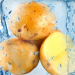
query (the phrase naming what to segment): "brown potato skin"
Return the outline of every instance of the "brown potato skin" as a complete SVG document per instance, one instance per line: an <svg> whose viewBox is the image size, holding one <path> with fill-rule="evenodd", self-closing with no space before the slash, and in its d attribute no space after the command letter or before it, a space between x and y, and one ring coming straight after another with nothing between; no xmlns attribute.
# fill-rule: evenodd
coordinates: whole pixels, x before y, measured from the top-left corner
<svg viewBox="0 0 75 75"><path fill-rule="evenodd" d="M57 25L55 24L57 23L53 23L51 22L56 20L56 17L54 13L52 12L50 12L50 10L51 8L46 5L42 3L38 3L33 1L32 0L30 4L27 4L27 2L23 3L19 5L12 11L11 16L9 20L9 26L14 35L16 35L17 34L19 38L23 39L24 40L37 40L42 39L46 37L50 34L51 34L52 30L53 32L52 28ZM16 18L18 15L19 21L16 20Z"/></svg>
<svg viewBox="0 0 75 75"><path fill-rule="evenodd" d="M4 71L8 70L13 74L22 74L21 69L25 70L26 72L27 73L28 73L34 69L38 64L39 60L39 54L37 55L33 55L35 54L33 53L38 51L38 48L33 44L26 41L21 40L17 38L12 38L6 41L2 41L4 42L0 43L0 46L3 46L4 48L4 50L0 50L0 65L4 65L4 67L2 68ZM12 65L12 69L10 70L8 69L7 62L10 62ZM7 56L5 57L2 56L3 53L6 53L7 51ZM23 48L25 50L26 51L22 52Z"/></svg>

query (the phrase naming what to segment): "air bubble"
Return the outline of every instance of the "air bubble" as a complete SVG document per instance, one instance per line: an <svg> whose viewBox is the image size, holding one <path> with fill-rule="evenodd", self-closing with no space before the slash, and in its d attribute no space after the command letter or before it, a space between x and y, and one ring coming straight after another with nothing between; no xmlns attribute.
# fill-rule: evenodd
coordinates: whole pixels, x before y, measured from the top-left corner
<svg viewBox="0 0 75 75"><path fill-rule="evenodd" d="M59 21L56 20L54 21L51 22L53 23L57 23Z"/></svg>
<svg viewBox="0 0 75 75"><path fill-rule="evenodd" d="M74 26L74 23L72 23L72 26Z"/></svg>
<svg viewBox="0 0 75 75"><path fill-rule="evenodd" d="M73 30L74 34L75 32L75 27Z"/></svg>
<svg viewBox="0 0 75 75"><path fill-rule="evenodd" d="M57 30L59 28L55 26L55 27L52 28L52 30Z"/></svg>
<svg viewBox="0 0 75 75"><path fill-rule="evenodd" d="M24 50L23 48L22 52L26 51Z"/></svg>
<svg viewBox="0 0 75 75"><path fill-rule="evenodd" d="M27 4L30 4L32 2L27 2Z"/></svg>
<svg viewBox="0 0 75 75"><path fill-rule="evenodd" d="M74 41L74 37L72 37L73 42Z"/></svg>
<svg viewBox="0 0 75 75"><path fill-rule="evenodd" d="M54 11L55 9L54 5L53 7L52 4L49 4L48 7L51 7L50 12Z"/></svg>
<svg viewBox="0 0 75 75"><path fill-rule="evenodd" d="M18 37L18 33L16 31L16 37Z"/></svg>
<svg viewBox="0 0 75 75"><path fill-rule="evenodd" d="M68 49L68 53L72 52L71 51L71 49Z"/></svg>
<svg viewBox="0 0 75 75"><path fill-rule="evenodd" d="M22 73L25 74L26 73L25 70L21 69Z"/></svg>
<svg viewBox="0 0 75 75"><path fill-rule="evenodd" d="M4 47L2 46L0 46L0 50L4 50Z"/></svg>
<svg viewBox="0 0 75 75"><path fill-rule="evenodd" d="M11 70L12 68L12 66L10 62L7 62L8 69Z"/></svg>
<svg viewBox="0 0 75 75"><path fill-rule="evenodd" d="M2 69L4 66L5 65L0 65L0 69Z"/></svg>
<svg viewBox="0 0 75 75"><path fill-rule="evenodd" d="M61 71L62 65L60 63L58 66L58 71Z"/></svg>
<svg viewBox="0 0 75 75"><path fill-rule="evenodd" d="M54 55L53 57L51 57L47 60L48 62L53 60L55 57Z"/></svg>
<svg viewBox="0 0 75 75"><path fill-rule="evenodd" d="M53 5L50 10L50 12L54 11L55 7Z"/></svg>
<svg viewBox="0 0 75 75"><path fill-rule="evenodd" d="M20 20L20 19L17 15L16 17L16 21L19 22Z"/></svg>
<svg viewBox="0 0 75 75"><path fill-rule="evenodd" d="M2 54L4 58L5 57L7 56L7 53L4 53Z"/></svg>
<svg viewBox="0 0 75 75"><path fill-rule="evenodd" d="M9 14L13 11L11 10L7 13Z"/></svg>
<svg viewBox="0 0 75 75"><path fill-rule="evenodd" d="M35 52L34 51L34 55L38 55L39 53L39 51Z"/></svg>
<svg viewBox="0 0 75 75"><path fill-rule="evenodd" d="M45 17L42 18L45 19L46 19L46 15Z"/></svg>

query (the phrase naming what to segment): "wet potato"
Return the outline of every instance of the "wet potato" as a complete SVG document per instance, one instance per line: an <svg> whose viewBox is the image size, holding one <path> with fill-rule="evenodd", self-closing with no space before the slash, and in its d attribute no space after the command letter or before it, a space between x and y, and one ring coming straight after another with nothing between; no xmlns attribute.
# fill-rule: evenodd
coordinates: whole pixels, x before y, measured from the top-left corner
<svg viewBox="0 0 75 75"><path fill-rule="evenodd" d="M39 60L39 52L37 47L33 44L26 41L23 41L17 38L13 38L6 41L2 41L4 42L0 43L0 65L4 66L3 67L2 69L5 71L8 70L13 74L24 74L28 73L34 69L38 64Z"/></svg>
<svg viewBox="0 0 75 75"><path fill-rule="evenodd" d="M38 40L46 37L50 34L52 33L50 32L53 32L52 28L56 26L56 25L57 24L52 22L56 20L56 17L54 13L52 12L50 12L50 10L51 8L46 5L42 3L38 3L33 1L30 2L26 2L19 5L12 11L11 16L9 21L9 25L11 30L13 33L14 34L18 37L24 40Z"/></svg>
<svg viewBox="0 0 75 75"><path fill-rule="evenodd" d="M75 68L73 66L72 68L73 61L72 63L73 60L71 58L75 59L74 58L73 54L75 54L75 52L73 51L75 48L74 49L74 44L71 38L68 36L60 32L54 32L54 33L47 37L42 44L40 50L40 60L42 64L42 65L46 71L52 75L68 75L67 68L68 61L70 64L69 65L71 69L70 72L71 70L71 74L73 72ZM72 57L67 61L67 58L68 60L67 56L68 54L69 56L68 57Z"/></svg>

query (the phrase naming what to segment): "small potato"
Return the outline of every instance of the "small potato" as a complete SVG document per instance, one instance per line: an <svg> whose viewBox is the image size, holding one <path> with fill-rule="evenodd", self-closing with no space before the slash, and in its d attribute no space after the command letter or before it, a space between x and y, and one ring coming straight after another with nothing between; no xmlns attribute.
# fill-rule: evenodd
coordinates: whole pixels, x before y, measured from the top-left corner
<svg viewBox="0 0 75 75"><path fill-rule="evenodd" d="M38 40L46 37L50 34L52 34L50 33L54 30L52 28L56 26L56 23L53 21L56 21L56 17L54 13L52 12L50 12L50 10L51 8L46 5L42 3L38 3L34 1L30 1L32 2L26 2L19 5L12 11L11 16L9 22L9 24L10 28L13 33L14 34L18 37L24 40Z"/></svg>
<svg viewBox="0 0 75 75"><path fill-rule="evenodd" d="M38 49L35 45L25 41L23 41L17 38L13 38L6 41L2 41L4 42L0 43L0 68L3 67L2 69L5 71L8 70L13 74L24 74L28 73L34 69L38 64L39 60L39 53Z"/></svg>

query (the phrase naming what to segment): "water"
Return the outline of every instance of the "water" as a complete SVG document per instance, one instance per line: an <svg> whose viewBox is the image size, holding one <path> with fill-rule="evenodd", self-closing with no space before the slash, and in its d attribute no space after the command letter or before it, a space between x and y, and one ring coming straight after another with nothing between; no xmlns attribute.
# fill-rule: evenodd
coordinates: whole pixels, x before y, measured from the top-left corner
<svg viewBox="0 0 75 75"><path fill-rule="evenodd" d="M46 4L51 7L53 8L49 11L54 11L56 15L57 19L57 26L56 27L60 29L62 33L69 35L72 39L75 45L75 0L35 0L33 1L45 3ZM10 38L15 37L11 31L9 27L9 19L12 11L17 5L26 1L27 0L1 0L0 5L0 10L1 8L0 13L0 19L1 17L0 22L0 43L5 40ZM47 73L47 70L46 72L39 61L39 65L34 69L35 70L30 73L25 75L51 75ZM75 75L75 73L72 74L71 72L69 75ZM3 73L5 72L2 72L0 69L0 73ZM73 62L73 67L75 65ZM68 71L69 72L70 72L69 68ZM10 75L10 73L8 74ZM8 75L7 73L6 75ZM18 20L18 17L17 18Z"/></svg>

